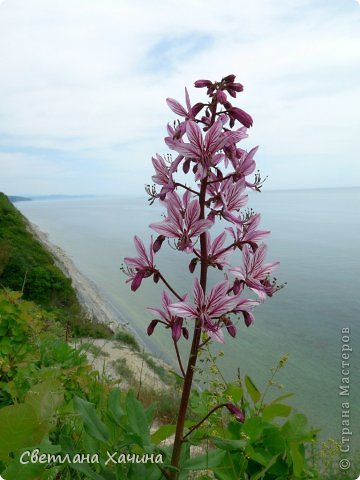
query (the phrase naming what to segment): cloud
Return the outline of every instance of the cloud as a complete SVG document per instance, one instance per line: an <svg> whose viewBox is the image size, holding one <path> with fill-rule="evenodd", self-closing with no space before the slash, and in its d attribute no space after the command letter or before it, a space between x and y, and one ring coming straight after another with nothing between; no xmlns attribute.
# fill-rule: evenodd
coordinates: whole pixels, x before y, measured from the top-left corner
<svg viewBox="0 0 360 480"><path fill-rule="evenodd" d="M315 172L325 171L331 159L340 158L344 166L337 176L335 163L331 175L316 176L320 186L346 185L349 177L344 170L352 169L352 185L360 182L360 172L356 160L359 154L358 141L359 115L355 106L360 103L359 79L360 41L358 30L360 10L355 2L292 0L277 2L270 0L229 0L225 6L214 0L183 1L105 0L60 2L53 0L10 0L0 6L0 153L0 169L9 172L1 180L0 189L38 193L61 187L66 194L81 188L83 193L117 193L119 189L140 192L144 183L150 180L152 154L164 151L165 124L174 119L165 102L167 95L184 102L184 85L190 86L198 78L218 79L229 73L236 73L246 90L239 97L239 105L250 112L255 120L247 145L260 144L262 148L259 160L271 175L273 189L285 183L290 187L313 185L315 179L304 173L301 164L312 165ZM191 97L195 102L203 92L190 87ZM35 170L47 183L33 181ZM87 181L78 184L82 175ZM34 162L37 154L42 161Z"/></svg>

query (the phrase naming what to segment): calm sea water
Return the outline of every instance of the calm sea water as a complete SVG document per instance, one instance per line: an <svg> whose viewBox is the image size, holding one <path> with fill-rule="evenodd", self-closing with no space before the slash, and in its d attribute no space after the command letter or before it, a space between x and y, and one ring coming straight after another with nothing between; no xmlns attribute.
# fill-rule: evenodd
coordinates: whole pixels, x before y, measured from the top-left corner
<svg viewBox="0 0 360 480"><path fill-rule="evenodd" d="M359 283L359 263L360 227L355 209L360 206L360 189L330 189L326 190L280 191L251 195L249 206L262 214L261 228L273 231L269 241L268 261L280 260L281 266L276 275L281 282L287 281L287 287L256 309L256 322L250 329L239 323L237 339L228 338L224 349L226 353L220 365L227 379L236 379L238 366L242 373L248 373L260 387L264 386L271 368L283 354L289 353L289 360L277 379L296 395L291 400L292 405L307 414L312 425L322 429L322 435L339 438L341 427L341 402L345 398L338 395L341 378L341 328L350 327L351 346L354 350L351 356L352 379L351 390L353 437L353 445L359 445L358 426L360 422L359 411L355 409L360 393L357 371L359 363L359 318L360 306ZM160 328L153 337L146 337L146 328L152 317L145 307L159 305L161 289L150 280L145 280L141 289L132 294L119 269L124 256L134 256L133 234L138 234L148 245L151 232L147 226L152 222L161 220L161 206L148 207L146 198L99 197L88 199L22 202L15 205L27 218L49 234L49 239L64 250L82 272L97 284L105 299L113 304L149 349L170 362L174 360L168 333ZM164 247L158 255L157 263L180 292L188 291L193 279L187 268L190 258ZM222 278L214 276L211 281L218 281Z"/></svg>

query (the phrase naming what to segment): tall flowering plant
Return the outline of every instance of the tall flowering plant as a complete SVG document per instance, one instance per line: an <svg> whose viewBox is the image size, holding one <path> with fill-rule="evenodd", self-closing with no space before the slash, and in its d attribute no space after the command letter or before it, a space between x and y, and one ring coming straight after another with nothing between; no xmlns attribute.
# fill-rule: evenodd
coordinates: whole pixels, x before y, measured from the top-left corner
<svg viewBox="0 0 360 480"><path fill-rule="evenodd" d="M248 202L247 189L260 190L262 183L259 173L254 173L257 167L254 158L258 146L248 151L239 146L240 142L247 137L247 130L254 123L250 115L230 102L231 97L235 99L244 87L235 81L235 75L228 75L220 81L201 80L195 81L195 88L206 88L207 101L192 104L185 87L185 106L171 98L166 99L168 106L180 118L167 126L166 145L176 153L176 157L157 155L151 159L156 173L152 178L155 185L147 188L151 203L158 200L166 210L165 217L162 221L150 224L150 228L158 235L151 238L148 250L141 239L135 236L136 257L126 257L124 270L133 291L137 291L145 278L151 278L165 288L162 294L162 308L149 308L155 317L148 326L147 333L151 336L156 328L163 326L170 331L181 373L184 379L171 462L175 469L168 473L168 478L176 478L175 471L179 464L182 442L189 432L184 437L184 426L198 354L203 345L212 341L224 343L226 333L235 338L237 332L233 316L242 315L247 328L254 322L253 308L276 291L280 287L269 277L279 262L265 263L266 246L263 242L270 232L259 229L260 215L244 208ZM155 258L166 240L187 256L189 272L195 277L191 292L178 292L162 271L156 267ZM192 334L190 354L185 363L181 357L178 345L181 338L190 339L189 330ZM239 405L224 403L215 408L226 407L240 422L244 422L244 413ZM217 269L221 278L208 292L207 286L209 269ZM223 231L216 236L211 233L215 224L220 221L224 224ZM179 174L181 170L190 181L180 181ZM256 294L247 298L249 290Z"/></svg>

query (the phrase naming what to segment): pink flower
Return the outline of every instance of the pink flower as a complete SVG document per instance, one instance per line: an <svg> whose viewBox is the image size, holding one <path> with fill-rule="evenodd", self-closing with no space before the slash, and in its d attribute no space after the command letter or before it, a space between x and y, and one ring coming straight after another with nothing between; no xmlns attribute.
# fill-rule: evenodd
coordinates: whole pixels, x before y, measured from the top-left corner
<svg viewBox="0 0 360 480"><path fill-rule="evenodd" d="M200 206L197 200L190 201L190 192L186 190L182 201L176 192L169 193L164 202L167 206L168 217L162 222L154 223L149 227L165 237L178 239L178 244L177 246L179 250L184 250L188 253L193 252L193 239L203 233L214 224L208 219L199 219L200 215Z"/></svg>
<svg viewBox="0 0 360 480"><path fill-rule="evenodd" d="M162 156L157 153L155 159L153 156L152 161L156 174L157 175L152 176L152 180L157 184L162 186L162 188L159 195L160 199L164 199L168 192L172 192L175 188L175 186L170 169L166 164Z"/></svg>
<svg viewBox="0 0 360 480"><path fill-rule="evenodd" d="M131 290L136 291L140 286L143 279L152 275L157 272L154 266L153 259L154 261L153 250L153 241L151 236L151 241L150 245L149 256L147 253L145 247L143 243L139 237L135 236L134 241L136 249L139 255L138 257L125 257L124 260L128 268L123 272L130 277L126 282L127 283L131 281Z"/></svg>
<svg viewBox="0 0 360 480"><path fill-rule="evenodd" d="M151 321L147 331L148 335L152 334L157 323L161 323L165 324L167 328L171 328L173 341L177 342L180 338L182 333L185 338L188 338L188 333L187 329L183 325L183 318L174 315L170 312L169 307L173 302L171 298L166 291L163 291L162 298L163 310L158 308L148 307L149 310L156 314L159 318Z"/></svg>
<svg viewBox="0 0 360 480"><path fill-rule="evenodd" d="M231 178L217 182L209 184L208 190L214 195L210 199L214 204L215 207L223 207L217 212L212 213L217 213L227 220L232 223L240 223L240 219L232 213L238 211L247 204L248 195L243 195L245 188L245 181L235 181ZM215 178L214 174L211 178Z"/></svg>
<svg viewBox="0 0 360 480"><path fill-rule="evenodd" d="M186 158L193 160L196 164L196 171L195 180L200 180L206 176L210 168L215 166L224 159L224 154L217 152L229 141L228 137L224 136L222 132L222 122L219 118L209 129L206 133L204 140L199 126L194 121L188 120L186 127L186 133L190 143L180 141L169 143L167 142L168 146L177 151Z"/></svg>
<svg viewBox="0 0 360 480"><path fill-rule="evenodd" d="M220 270L222 270L224 266L228 265L226 261L225 262L226 257L230 254L230 250L223 251L223 247L226 237L226 233L224 232L220 234L216 237L211 244L211 238L210 234L206 231L207 258L208 265L218 268ZM200 258L201 253L199 249L195 249L195 251Z"/></svg>
<svg viewBox="0 0 360 480"><path fill-rule="evenodd" d="M258 242L269 235L271 231L264 231L256 229L260 222L260 214L250 215L250 218L237 222L236 231L232 226L225 229L233 236L234 242L238 248L242 249L244 244L249 244L254 252L258 247Z"/></svg>
<svg viewBox="0 0 360 480"><path fill-rule="evenodd" d="M168 308L172 313L181 317L186 318L200 319L204 331L208 332L209 336L220 343L224 343L224 337L219 325L212 321L233 310L238 302L238 297L226 295L229 289L229 282L226 280L215 285L211 290L208 296L205 297L204 292L198 278L196 278L194 284L193 290L194 306L190 305L184 301L173 304Z"/></svg>
<svg viewBox="0 0 360 480"><path fill-rule="evenodd" d="M243 254L243 266L235 268L230 268L229 270L233 275L257 294L261 300L264 300L266 295L272 295L272 290L271 285L268 279L270 273L278 267L279 263L280 262L264 263L267 248L265 244L261 244L254 253L246 244L242 250Z"/></svg>
<svg viewBox="0 0 360 480"><path fill-rule="evenodd" d="M204 104L198 103L192 107L190 102L190 98L186 87L185 90L185 97L187 110L176 100L171 98L167 98L166 101L171 110L176 114L183 117L187 120L194 120L198 112L203 108Z"/></svg>

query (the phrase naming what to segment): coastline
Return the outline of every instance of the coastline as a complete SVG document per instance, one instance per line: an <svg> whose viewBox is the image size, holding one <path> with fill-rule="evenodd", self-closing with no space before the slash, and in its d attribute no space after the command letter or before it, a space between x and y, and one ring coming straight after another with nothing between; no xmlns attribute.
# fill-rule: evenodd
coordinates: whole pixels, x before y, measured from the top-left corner
<svg viewBox="0 0 360 480"><path fill-rule="evenodd" d="M40 230L38 226L28 221L29 229L36 239L50 252L54 259L56 265L66 276L72 280L72 284L80 303L91 320L91 321L105 324L114 331L125 325L124 319L120 316L119 312L114 309L109 302L104 299L98 287L79 270L74 263L61 248L50 241L47 234Z"/></svg>
<svg viewBox="0 0 360 480"><path fill-rule="evenodd" d="M129 331L141 345L141 351L135 351L126 344L116 339L94 339L88 338L74 339L71 343L77 348L84 344L90 346L85 352L92 367L100 373L104 372L115 381L119 381L119 374L115 365L121 361L126 363L130 369L134 378L139 384L157 391L168 390L168 386L143 358L150 357L160 367L168 372L172 371L172 367L149 351L124 320L119 313L102 295L96 284L89 279L78 269L74 263L61 248L50 241L47 234L40 230L38 226L26 219L30 232L52 256L57 267L70 279L79 301L91 321L105 324L115 333L120 330ZM98 352L95 356L92 347L99 348ZM121 383L127 384L127 380L121 379Z"/></svg>

